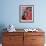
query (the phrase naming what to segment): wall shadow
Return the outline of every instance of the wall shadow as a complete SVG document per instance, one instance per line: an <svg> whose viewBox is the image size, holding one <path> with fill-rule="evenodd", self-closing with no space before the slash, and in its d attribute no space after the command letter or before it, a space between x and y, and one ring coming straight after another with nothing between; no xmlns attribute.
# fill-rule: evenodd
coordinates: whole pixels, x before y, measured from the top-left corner
<svg viewBox="0 0 46 46"><path fill-rule="evenodd" d="M6 26L4 24L0 24L0 43L2 43L3 33L4 32L6 32Z"/></svg>

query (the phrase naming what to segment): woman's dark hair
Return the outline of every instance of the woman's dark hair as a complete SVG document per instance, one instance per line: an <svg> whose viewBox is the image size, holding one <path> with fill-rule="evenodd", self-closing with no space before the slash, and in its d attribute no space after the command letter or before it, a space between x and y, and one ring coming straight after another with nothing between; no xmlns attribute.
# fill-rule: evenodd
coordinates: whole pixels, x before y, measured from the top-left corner
<svg viewBox="0 0 46 46"><path fill-rule="evenodd" d="M32 11L32 7L27 7L26 6L26 10L28 10L30 8L30 11Z"/></svg>
<svg viewBox="0 0 46 46"><path fill-rule="evenodd" d="M25 20L25 13L27 13L25 10L22 16L22 19Z"/></svg>
<svg viewBox="0 0 46 46"><path fill-rule="evenodd" d="M25 20L25 10L22 16L22 19Z"/></svg>

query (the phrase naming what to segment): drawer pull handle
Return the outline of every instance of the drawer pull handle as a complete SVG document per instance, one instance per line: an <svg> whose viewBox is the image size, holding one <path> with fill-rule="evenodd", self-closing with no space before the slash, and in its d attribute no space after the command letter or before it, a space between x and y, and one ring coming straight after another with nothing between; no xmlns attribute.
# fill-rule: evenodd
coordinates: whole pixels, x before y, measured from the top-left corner
<svg viewBox="0 0 46 46"><path fill-rule="evenodd" d="M37 39L33 39L31 40L35 40Z"/></svg>
<svg viewBox="0 0 46 46"><path fill-rule="evenodd" d="M8 39L13 40L11 38Z"/></svg>
<svg viewBox="0 0 46 46"><path fill-rule="evenodd" d="M11 40L13 40L13 38L8 38Z"/></svg>

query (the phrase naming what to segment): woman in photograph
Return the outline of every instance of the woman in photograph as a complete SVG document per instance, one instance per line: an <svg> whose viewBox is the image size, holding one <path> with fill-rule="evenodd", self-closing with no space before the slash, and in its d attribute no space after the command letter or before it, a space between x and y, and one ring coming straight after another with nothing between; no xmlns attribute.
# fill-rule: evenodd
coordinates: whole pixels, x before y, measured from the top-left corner
<svg viewBox="0 0 46 46"><path fill-rule="evenodd" d="M26 8L22 16L22 19L25 20L32 20L32 7L26 7Z"/></svg>

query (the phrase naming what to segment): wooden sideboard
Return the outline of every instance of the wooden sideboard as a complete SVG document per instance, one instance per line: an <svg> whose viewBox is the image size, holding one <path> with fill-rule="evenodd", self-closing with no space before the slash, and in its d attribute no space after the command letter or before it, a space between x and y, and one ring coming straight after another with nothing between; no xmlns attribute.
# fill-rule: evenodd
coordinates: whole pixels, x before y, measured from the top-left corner
<svg viewBox="0 0 46 46"><path fill-rule="evenodd" d="M45 42L44 38L45 39L44 35L45 37L44 33L45 34L44 32L3 32L3 40L2 45L5 46L44 46L44 40Z"/></svg>

